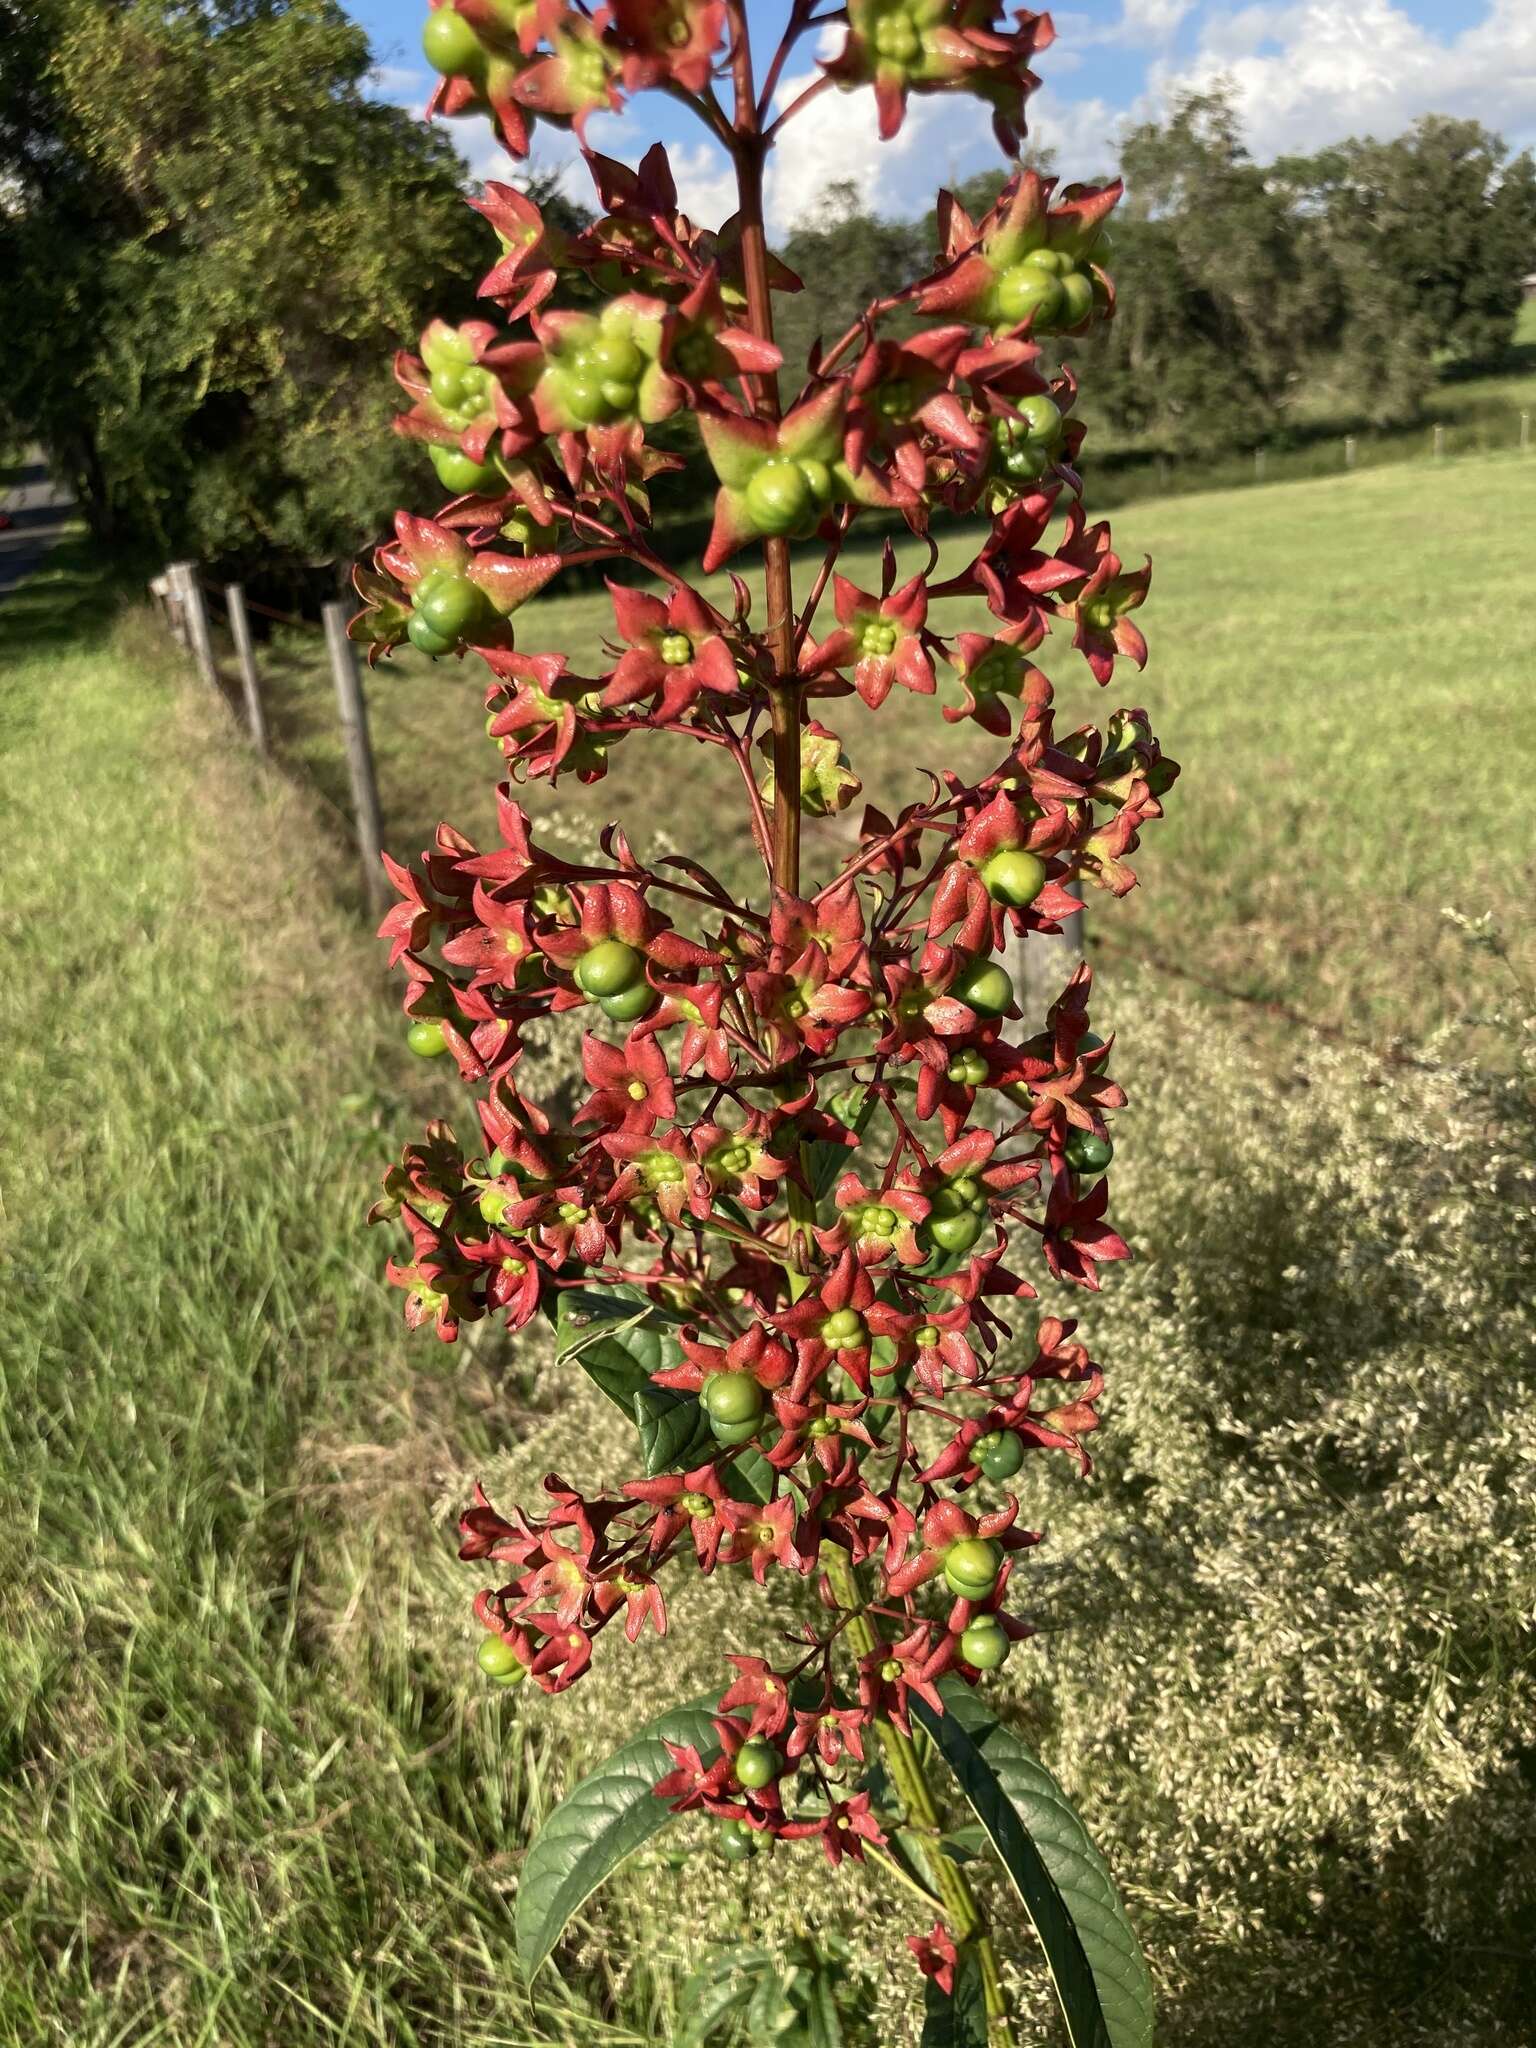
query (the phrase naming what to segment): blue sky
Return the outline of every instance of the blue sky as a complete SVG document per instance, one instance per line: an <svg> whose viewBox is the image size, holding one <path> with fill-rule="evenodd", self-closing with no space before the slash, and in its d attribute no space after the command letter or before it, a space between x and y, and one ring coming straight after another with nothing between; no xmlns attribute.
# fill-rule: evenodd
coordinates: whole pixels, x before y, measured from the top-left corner
<svg viewBox="0 0 1536 2048"><path fill-rule="evenodd" d="M1393 134L1425 111L1475 116L1521 145L1536 142L1536 0L1262 0L1242 6L1223 0L1084 0L1054 10L1059 40L1040 62L1044 86L1031 104L1031 134L1054 148L1064 175L1089 177L1113 166L1115 134L1124 120L1157 111L1178 88L1227 76L1236 88L1255 155L1315 147L1354 133ZM888 146L877 145L868 94L827 93L811 106L770 169L768 203L773 229L782 232L810 208L827 182L849 177L888 214L909 214L924 204L935 184L997 162L988 123L973 100L945 95L916 101L903 132ZM658 135L669 144L686 209L710 224L730 209L720 155L685 110L651 93L624 120L600 119L588 131L594 147L625 158ZM419 106L432 86L417 40L427 0L356 0L350 10L371 34L380 95ZM481 176L508 176L513 170L483 123L453 123L468 164ZM573 139L543 128L536 133L535 162L565 165L572 194L586 195ZM773 49L786 0L749 0L755 46ZM813 74L815 51L807 42L793 58L785 84L792 90Z"/></svg>

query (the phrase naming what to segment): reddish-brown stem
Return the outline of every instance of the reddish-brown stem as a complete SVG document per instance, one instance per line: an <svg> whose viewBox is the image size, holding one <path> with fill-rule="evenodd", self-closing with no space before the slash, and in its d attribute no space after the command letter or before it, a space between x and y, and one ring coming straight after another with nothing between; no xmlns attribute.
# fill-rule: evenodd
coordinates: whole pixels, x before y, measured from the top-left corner
<svg viewBox="0 0 1536 2048"><path fill-rule="evenodd" d="M775 790L772 871L774 884L792 894L798 894L800 845L800 707L795 668L793 593L788 541L773 537L764 542L768 642L776 670L770 686ZM731 64L735 93L733 153L738 189L738 217L749 324L759 338L772 342L773 322L762 192L765 142L758 119L744 0L728 0L731 29ZM777 377L769 372L758 379L758 415L776 422L781 415Z"/></svg>
<svg viewBox="0 0 1536 2048"><path fill-rule="evenodd" d="M840 515L837 530L828 548L797 625L795 639L795 647L797 658L811 627L820 601L845 541L854 516L852 508L845 507Z"/></svg>

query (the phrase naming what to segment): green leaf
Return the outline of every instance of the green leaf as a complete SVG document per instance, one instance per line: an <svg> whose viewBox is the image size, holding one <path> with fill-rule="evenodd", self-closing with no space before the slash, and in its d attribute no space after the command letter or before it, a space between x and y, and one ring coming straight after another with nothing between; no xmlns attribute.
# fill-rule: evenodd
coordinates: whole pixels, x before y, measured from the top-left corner
<svg viewBox="0 0 1536 2048"><path fill-rule="evenodd" d="M920 2048L987 2048L988 2027L983 1980L978 1958L973 1950L962 1947L956 1968L953 1995L944 1992L932 1978L925 1979L924 2024Z"/></svg>
<svg viewBox="0 0 1536 2048"><path fill-rule="evenodd" d="M671 1318L636 1289L605 1292L568 1288L560 1294L555 1333L557 1359L573 1358L607 1397L633 1419L635 1398L643 1392L666 1393L653 1387L650 1373L674 1363L681 1353L667 1326Z"/></svg>
<svg viewBox="0 0 1536 2048"><path fill-rule="evenodd" d="M756 1445L748 1442L724 1470L722 1477L726 1491L734 1499L766 1503L772 1499L777 1473Z"/></svg>
<svg viewBox="0 0 1536 2048"><path fill-rule="evenodd" d="M965 1684L951 1678L939 1681L946 1710L941 1716L915 1698L912 1708L952 1769L1012 1880L1043 1946L1074 2048L1150 2048L1155 2021L1147 1967L1107 1865L1051 1774Z"/></svg>
<svg viewBox="0 0 1536 2048"><path fill-rule="evenodd" d="M706 1414L696 1396L648 1384L634 1396L633 1415L639 1433L647 1478L696 1465L715 1444Z"/></svg>
<svg viewBox="0 0 1536 2048"><path fill-rule="evenodd" d="M813 1199L818 1204L854 1156L854 1149L832 1140L819 1139L807 1147L805 1155ZM875 1107L875 1098L862 1088L855 1087L838 1099L847 1113L829 1105L828 1112L857 1138L862 1137Z"/></svg>
<svg viewBox="0 0 1536 2048"><path fill-rule="evenodd" d="M674 1818L667 1804L654 1796L654 1786L674 1768L664 1742L693 1746L707 1763L719 1751L710 1716L717 1703L710 1697L672 1708L655 1718L568 1793L548 1817L527 1853L517 1894L516 1919L518 1955L525 1974L530 1977L548 1957L572 1916L619 1864Z"/></svg>

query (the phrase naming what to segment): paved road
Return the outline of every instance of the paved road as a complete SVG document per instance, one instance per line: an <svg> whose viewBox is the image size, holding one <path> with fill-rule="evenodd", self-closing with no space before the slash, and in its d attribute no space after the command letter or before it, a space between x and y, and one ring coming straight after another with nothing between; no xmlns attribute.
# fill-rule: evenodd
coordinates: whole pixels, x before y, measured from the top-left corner
<svg viewBox="0 0 1536 2048"><path fill-rule="evenodd" d="M72 511L72 499L51 481L39 450L30 450L16 480L0 490L0 508L15 521L11 528L0 532L0 600L39 565L66 527Z"/></svg>

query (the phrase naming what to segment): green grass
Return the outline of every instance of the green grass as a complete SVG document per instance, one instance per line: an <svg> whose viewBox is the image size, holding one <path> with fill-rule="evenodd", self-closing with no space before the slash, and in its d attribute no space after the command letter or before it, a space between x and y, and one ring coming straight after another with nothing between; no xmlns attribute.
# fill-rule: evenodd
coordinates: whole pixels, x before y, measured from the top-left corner
<svg viewBox="0 0 1536 2048"><path fill-rule="evenodd" d="M8 1297L0 1340L0 2041L18 2048L228 2044L233 2047L648 2041L658 2030L643 1984L620 2013L596 1977L590 2006L548 1977L536 2012L511 1965L510 1899L521 1844L544 1804L542 1752L509 1710L469 1683L449 1689L414 1652L418 1557L452 1539L430 1508L438 1488L500 1435L506 1392L481 1353L405 1346L360 1203L402 1128L407 1059L381 997L373 945L332 895L330 852L307 804L251 757L138 616L112 625L113 602L78 549L66 549L0 613L0 860L4 866L0 1214Z"/></svg>
<svg viewBox="0 0 1536 2048"><path fill-rule="evenodd" d="M1130 949L1256 1004L1291 1008L1326 1026L1371 1038L1418 1036L1479 1006L1441 907L1498 912L1527 971L1536 966L1525 906L1536 869L1525 813L1536 750L1521 599L1536 511L1536 451L1362 471L1350 477L1128 506L1114 520L1123 554L1152 553L1157 571L1144 619L1154 654L1144 678L1124 665L1101 694L1066 644L1049 643L1039 658L1061 687L1061 731L1123 703L1142 703L1188 779L1171 792L1168 820L1146 832L1138 865L1145 882L1123 909L1089 907L1089 933L1107 952ZM477 669L406 654L382 665L369 687L389 846L414 857L442 816L477 836L491 833L497 757L484 739ZM651 850L685 841L739 885L759 887L734 776L713 750L639 737L617 749L609 777L596 785L533 786L528 805L585 829L616 816ZM843 736L869 796L889 809L919 793L918 761L976 770L996 756L983 734L942 723L932 702L896 692L877 716L851 698L817 707ZM272 669L271 693L280 753L345 807L345 785L324 672L294 642ZM568 651L573 669L594 674L611 616L602 592L542 597L519 617L520 647ZM848 840L850 818L808 827L808 873L830 876ZM847 557L848 573L868 585L879 571L867 548ZM984 621L980 608L948 607L944 625ZM962 560L965 537L947 542L945 565Z"/></svg>

